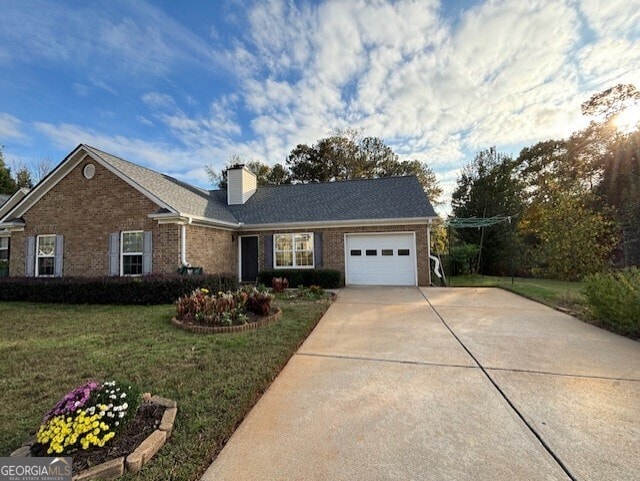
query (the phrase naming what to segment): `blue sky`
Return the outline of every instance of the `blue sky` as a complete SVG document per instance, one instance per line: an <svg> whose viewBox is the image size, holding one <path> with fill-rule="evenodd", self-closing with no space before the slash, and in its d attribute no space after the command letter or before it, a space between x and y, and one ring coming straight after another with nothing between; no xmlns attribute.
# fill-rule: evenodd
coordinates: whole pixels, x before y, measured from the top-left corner
<svg viewBox="0 0 640 481"><path fill-rule="evenodd" d="M478 1L340 1L308 2L222 0L218 2L133 1L115 0L101 2L5 0L0 28L0 140L9 165L31 165L46 157L57 163L79 143L89 144L202 187L209 187L203 165L222 167L232 154L273 164L282 161L297 143L310 143L329 134L335 128L353 127L383 139L404 157L427 161L450 193L459 170L479 150L495 145L502 151L517 153L521 147L547 138L565 136L583 125L579 105L592 94L620 82L640 84L640 9L637 1L622 0Z"/></svg>

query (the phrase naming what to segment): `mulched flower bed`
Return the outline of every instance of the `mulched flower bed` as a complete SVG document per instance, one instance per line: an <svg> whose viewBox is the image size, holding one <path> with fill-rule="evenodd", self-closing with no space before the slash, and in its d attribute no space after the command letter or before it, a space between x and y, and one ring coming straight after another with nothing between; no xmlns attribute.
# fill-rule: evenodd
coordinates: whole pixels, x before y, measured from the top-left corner
<svg viewBox="0 0 640 481"><path fill-rule="evenodd" d="M73 462L72 470L74 474L100 464L122 456L126 456L134 451L151 433L159 427L163 415L166 407L146 402L141 404L135 415L120 434L113 439L105 448L95 448L84 451L80 450L72 454ZM49 456L40 444L35 444L32 448L32 456Z"/></svg>

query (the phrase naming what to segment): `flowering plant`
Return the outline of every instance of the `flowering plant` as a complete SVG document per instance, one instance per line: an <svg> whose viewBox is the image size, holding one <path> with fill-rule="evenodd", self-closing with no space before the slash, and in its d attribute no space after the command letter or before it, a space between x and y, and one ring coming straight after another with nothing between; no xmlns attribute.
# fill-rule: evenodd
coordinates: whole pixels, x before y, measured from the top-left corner
<svg viewBox="0 0 640 481"><path fill-rule="evenodd" d="M37 443L32 449L44 451L48 454L69 454L81 448L86 450L93 446L102 447L109 441L124 427L137 411L141 397L139 392L130 385L111 381L100 384L95 381L90 381L73 390L63 397L52 410L45 415L42 423L36 434Z"/></svg>
<svg viewBox="0 0 640 481"><path fill-rule="evenodd" d="M254 287L249 287L233 292L220 292L211 295L207 289L196 289L191 295L180 297L176 302L176 317L182 321L192 322L204 325L223 326L240 325L248 322L247 310L259 315L268 315L272 298L268 293L258 290Z"/></svg>

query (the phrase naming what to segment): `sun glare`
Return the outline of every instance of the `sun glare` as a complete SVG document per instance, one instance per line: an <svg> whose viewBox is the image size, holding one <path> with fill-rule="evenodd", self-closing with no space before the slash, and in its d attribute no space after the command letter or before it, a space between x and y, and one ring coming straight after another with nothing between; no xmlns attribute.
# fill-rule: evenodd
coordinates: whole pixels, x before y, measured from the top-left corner
<svg viewBox="0 0 640 481"><path fill-rule="evenodd" d="M614 121L617 129L622 133L629 133L639 128L640 128L640 105L636 104L627 108L618 115Z"/></svg>

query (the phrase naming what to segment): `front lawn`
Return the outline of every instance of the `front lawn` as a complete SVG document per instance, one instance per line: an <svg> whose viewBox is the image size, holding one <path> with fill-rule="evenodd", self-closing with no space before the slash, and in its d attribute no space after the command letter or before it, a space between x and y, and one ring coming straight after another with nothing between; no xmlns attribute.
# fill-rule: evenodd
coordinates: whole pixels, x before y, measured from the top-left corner
<svg viewBox="0 0 640 481"><path fill-rule="evenodd" d="M105 380L114 378L134 382L143 390L178 401L178 416L173 434L166 446L135 478L147 480L196 480L202 475L234 430L313 328L329 302L281 298L275 304L283 310L283 317L270 327L235 334L199 335L177 329L168 321L174 313L174 306L102 306L0 303L0 359L0 456L6 456L34 434L44 414L68 391L89 379Z"/></svg>

